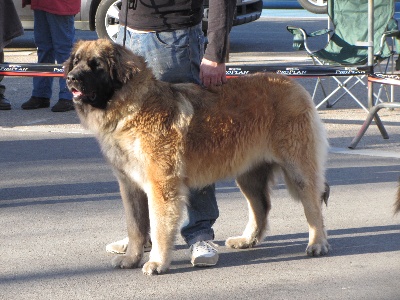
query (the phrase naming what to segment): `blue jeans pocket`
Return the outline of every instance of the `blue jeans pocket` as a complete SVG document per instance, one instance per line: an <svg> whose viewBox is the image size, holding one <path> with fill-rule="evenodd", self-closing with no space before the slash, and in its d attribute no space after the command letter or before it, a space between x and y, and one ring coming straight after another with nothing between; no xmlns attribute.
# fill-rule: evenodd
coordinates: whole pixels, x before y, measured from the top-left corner
<svg viewBox="0 0 400 300"><path fill-rule="evenodd" d="M189 45L190 40L189 37L188 30L177 30L172 33L170 32L157 32L156 35L156 41L160 44L158 45L166 47L171 48L187 48L191 45Z"/></svg>

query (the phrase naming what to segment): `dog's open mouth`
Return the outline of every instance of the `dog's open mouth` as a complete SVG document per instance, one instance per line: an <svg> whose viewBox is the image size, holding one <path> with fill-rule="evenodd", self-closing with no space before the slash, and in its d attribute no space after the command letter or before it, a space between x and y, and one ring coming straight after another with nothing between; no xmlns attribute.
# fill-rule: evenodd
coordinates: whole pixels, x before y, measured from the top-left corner
<svg viewBox="0 0 400 300"><path fill-rule="evenodd" d="M83 100L85 98L91 100L89 101L93 101L95 100L97 95L96 94L95 92L92 92L88 94L86 94L80 90L79 90L76 88L71 88L71 92L73 95L73 99L77 101Z"/></svg>
<svg viewBox="0 0 400 300"><path fill-rule="evenodd" d="M71 91L72 93L74 98L79 98L83 96L83 93L80 91L74 88L72 88Z"/></svg>

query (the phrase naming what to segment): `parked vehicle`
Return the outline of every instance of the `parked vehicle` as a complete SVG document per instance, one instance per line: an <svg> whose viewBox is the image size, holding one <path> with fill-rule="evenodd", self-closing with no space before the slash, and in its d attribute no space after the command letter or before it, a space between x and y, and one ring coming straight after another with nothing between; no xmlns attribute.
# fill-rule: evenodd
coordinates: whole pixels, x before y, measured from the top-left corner
<svg viewBox="0 0 400 300"><path fill-rule="evenodd" d="M327 0L263 0L263 7L267 9L299 9L303 8L313 13L320 14L321 14L327 13Z"/></svg>
<svg viewBox="0 0 400 300"><path fill-rule="evenodd" d="M299 4L304 8L309 11L318 14L322 14L327 13L327 0L298 0Z"/></svg>
<svg viewBox="0 0 400 300"><path fill-rule="evenodd" d="M117 35L119 22L118 14L121 8L121 0L81 0L81 12L75 16L75 28L83 30L95 30L97 34L100 38L108 38L115 40ZM263 5L262 0L237 0L236 11L234 22L234 26L251 22L257 20L261 16ZM33 29L33 13L29 6L24 8L21 5L21 0L13 0L23 25L25 29ZM208 0L204 4L203 30L206 31L207 27L208 7Z"/></svg>

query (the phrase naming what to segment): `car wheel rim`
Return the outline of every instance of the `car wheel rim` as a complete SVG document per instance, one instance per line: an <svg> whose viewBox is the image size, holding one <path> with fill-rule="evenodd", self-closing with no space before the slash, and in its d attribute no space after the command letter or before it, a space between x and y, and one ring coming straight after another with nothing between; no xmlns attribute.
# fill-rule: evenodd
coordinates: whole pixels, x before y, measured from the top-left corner
<svg viewBox="0 0 400 300"><path fill-rule="evenodd" d="M308 0L308 3L309 1L312 5L319 6L326 6L326 4L327 0Z"/></svg>
<svg viewBox="0 0 400 300"><path fill-rule="evenodd" d="M119 20L120 2L122 1L116 1L111 5L107 11L105 21L105 26L107 33L108 36L114 41L116 41L117 36L119 28Z"/></svg>

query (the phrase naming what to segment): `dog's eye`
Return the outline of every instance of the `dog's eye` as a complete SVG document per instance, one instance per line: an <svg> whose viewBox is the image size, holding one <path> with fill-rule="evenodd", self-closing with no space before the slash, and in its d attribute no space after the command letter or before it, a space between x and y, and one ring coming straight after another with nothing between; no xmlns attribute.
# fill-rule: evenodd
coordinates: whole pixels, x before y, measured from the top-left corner
<svg viewBox="0 0 400 300"><path fill-rule="evenodd" d="M79 58L77 57L76 56L73 60L73 65L77 65L79 61Z"/></svg>
<svg viewBox="0 0 400 300"><path fill-rule="evenodd" d="M93 70L95 70L99 68L101 64L99 63L101 62L96 59L93 59L88 62L89 67Z"/></svg>

